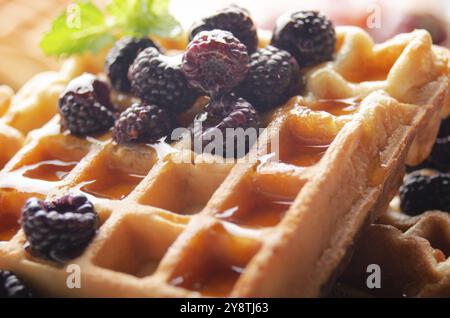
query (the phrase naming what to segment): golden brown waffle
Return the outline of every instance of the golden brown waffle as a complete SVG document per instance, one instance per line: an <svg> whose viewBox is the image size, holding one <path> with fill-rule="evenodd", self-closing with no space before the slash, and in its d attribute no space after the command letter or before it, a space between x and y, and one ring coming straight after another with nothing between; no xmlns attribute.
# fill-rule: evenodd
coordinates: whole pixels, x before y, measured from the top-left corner
<svg viewBox="0 0 450 318"><path fill-rule="evenodd" d="M26 0L0 0L0 16L4 17L0 20L0 83L9 85L15 89L19 89L32 75L51 69L57 69L59 64L56 60L45 57L38 46L42 32L46 31L52 20L71 0L32 1Z"/></svg>
<svg viewBox="0 0 450 318"><path fill-rule="evenodd" d="M351 263L341 279L346 284L365 292L370 295L396 297L450 297L450 215L444 212L436 211L430 211L414 217L401 213L398 206L399 198L396 196L387 212L380 217L364 234L357 246ZM364 284L367 276L366 269L369 264L376 264L380 266L381 272L381 288L369 290Z"/></svg>
<svg viewBox="0 0 450 318"><path fill-rule="evenodd" d="M437 132L440 113L445 105L449 83L446 54L434 55L429 34L421 30L400 36L385 44L374 45L366 33L357 28L340 28L338 32L338 43L335 61L308 70L306 95L292 98L284 107L264 116L267 127L247 157L234 164L214 163L211 157L193 154L183 144L147 146L118 146L108 136L82 139L61 132L57 115L40 129L28 134L25 146L7 163L0 176L0 268L13 270L44 295L57 296L264 296L319 296L327 291L357 234L385 209L399 185L410 146L409 163L418 160L428 152ZM51 197L80 191L89 195L100 215L101 226L95 239L80 257L71 261L81 267L81 289L69 289L66 284L68 274L65 269L29 256L23 249L25 238L17 223L23 202L30 196ZM28 85L28 103L13 102L4 118L7 124L26 134L42 120L55 111L56 95L52 95L53 102L41 102L42 90L34 89ZM101 65L86 58L69 61L71 72L53 73L55 77L67 79L83 70L93 71ZM62 81L46 87L61 91ZM280 140L277 147L272 140Z"/></svg>

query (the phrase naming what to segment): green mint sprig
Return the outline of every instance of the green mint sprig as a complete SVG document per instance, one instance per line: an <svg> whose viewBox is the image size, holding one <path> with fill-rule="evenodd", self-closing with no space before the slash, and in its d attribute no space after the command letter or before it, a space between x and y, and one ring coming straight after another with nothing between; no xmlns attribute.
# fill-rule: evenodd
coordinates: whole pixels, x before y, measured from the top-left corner
<svg viewBox="0 0 450 318"><path fill-rule="evenodd" d="M89 0L83 0L71 5L54 21L50 30L42 38L40 46L46 55L59 56L65 56L77 54L87 51L95 52L112 43L119 36L127 35L137 37L145 37L151 35L167 38L177 36L181 30L180 25L169 12L169 0L111 0L104 13Z"/></svg>

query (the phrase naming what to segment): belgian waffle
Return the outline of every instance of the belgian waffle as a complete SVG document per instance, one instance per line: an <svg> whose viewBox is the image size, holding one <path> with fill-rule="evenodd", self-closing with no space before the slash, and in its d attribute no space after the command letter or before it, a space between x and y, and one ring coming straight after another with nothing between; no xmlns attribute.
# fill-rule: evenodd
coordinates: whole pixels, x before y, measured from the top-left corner
<svg viewBox="0 0 450 318"><path fill-rule="evenodd" d="M20 88L25 82L28 79L35 74L51 69L57 69L59 64L58 62L45 56L38 46L38 42L42 33L48 26L51 21L64 7L71 2L68 0L36 1L18 0L13 1L5 0L0 0L0 16L9 18L3 18L0 22L0 83L5 83L16 89Z"/></svg>
<svg viewBox="0 0 450 318"><path fill-rule="evenodd" d="M181 142L169 145L163 142L155 145L120 146L112 142L109 135L80 139L61 131L58 115L54 117L57 94L69 79L84 71L99 72L102 64L90 56L69 60L63 70L49 75L53 81L34 79L14 96L2 121L24 137L23 146L6 164L0 175L0 268L13 270L44 296L157 296L161 297L238 296L318 296L326 293L359 232L385 209L401 182L404 164L420 161L430 149L437 133L440 116L447 109L448 71L446 55L433 49L429 34L420 30L376 46L365 32L357 28L337 28L338 37L335 60L308 70L305 95L293 97L285 106L263 116L267 127L247 156L236 163L217 163L208 156L193 153ZM25 238L17 223L23 203L30 196L48 198L82 191L93 201L101 219L101 226L95 239L80 257L70 262L81 267L81 288L67 288L67 269L32 257L23 250ZM200 99L193 108L201 107L204 103Z"/></svg>
<svg viewBox="0 0 450 318"><path fill-rule="evenodd" d="M346 286L340 288L346 289L349 285L369 295L396 297L450 297L450 217L448 213L437 211L429 211L414 217L409 216L401 212L398 206L399 199L397 196L392 202L387 212L380 217L365 233L358 244L352 261L341 279ZM379 289L369 289L362 284L367 276L365 270L369 264L378 264L381 269L381 283Z"/></svg>

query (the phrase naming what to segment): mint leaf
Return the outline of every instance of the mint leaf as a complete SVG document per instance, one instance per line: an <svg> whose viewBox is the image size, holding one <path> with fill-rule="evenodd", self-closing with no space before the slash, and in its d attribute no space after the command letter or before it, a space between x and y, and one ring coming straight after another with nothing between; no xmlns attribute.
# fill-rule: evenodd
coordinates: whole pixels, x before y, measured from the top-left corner
<svg viewBox="0 0 450 318"><path fill-rule="evenodd" d="M41 41L40 46L46 54L59 56L77 54L88 50L95 52L113 42L116 35L127 35L139 37L146 37L150 35L155 35L161 37L172 37L178 35L181 30L180 24L169 14L169 0L112 0L104 13L89 0L83 0L69 6L67 10L54 21L50 31L46 33Z"/></svg>
<svg viewBox="0 0 450 318"><path fill-rule="evenodd" d="M169 14L169 0L113 0L110 5L107 6L107 11L114 19L114 23L125 35L138 36L147 36L150 34L156 35L162 37L172 37L178 35L181 30L179 23Z"/></svg>
<svg viewBox="0 0 450 318"><path fill-rule="evenodd" d="M56 19L53 23L50 31L46 33L40 43L40 46L47 55L69 55L79 53L88 50L95 52L113 41L113 37L107 25L103 13L94 5L89 1L80 1L75 4L68 7L68 9Z"/></svg>

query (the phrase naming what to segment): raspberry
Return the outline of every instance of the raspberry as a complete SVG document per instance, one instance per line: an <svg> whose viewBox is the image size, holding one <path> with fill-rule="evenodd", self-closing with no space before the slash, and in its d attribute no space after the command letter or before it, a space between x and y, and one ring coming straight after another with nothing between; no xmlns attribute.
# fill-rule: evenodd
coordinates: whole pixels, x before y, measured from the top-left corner
<svg viewBox="0 0 450 318"><path fill-rule="evenodd" d="M283 103L299 91L303 82L300 74L299 67L296 61L289 52L271 46L267 46L252 54L250 58L250 68L249 73L239 89L240 94L254 105L258 110L263 111L268 110Z"/></svg>
<svg viewBox="0 0 450 318"><path fill-rule="evenodd" d="M194 24L191 28L189 38L190 41L199 33L203 31L210 31L217 29L228 31L241 41L246 46L249 53L255 52L258 44L258 40L257 31L254 23L250 16L248 11L239 7L234 5L218 11L211 16L206 17Z"/></svg>
<svg viewBox="0 0 450 318"><path fill-rule="evenodd" d="M212 96L218 95L222 93L228 92L245 79L248 71L248 65L249 59L246 47L235 37L230 32L219 30L204 31L197 34L189 44L187 50L184 54L183 59L182 69L188 80L191 85Z"/></svg>
<svg viewBox="0 0 450 318"><path fill-rule="evenodd" d="M191 128L194 140L194 150L199 153L206 151L205 147L209 147L214 146L212 150L212 154L220 155L214 151L223 147L220 151L224 157L241 157L246 154L256 139L258 134L259 120L258 114L252 105L244 99L230 94L226 94L212 99L202 112L199 113L195 118ZM236 139L229 136L230 130L226 129L237 129L239 128L246 130L253 127L254 135L241 140L245 144L237 144ZM217 134L221 134L223 140L217 140L213 136Z"/></svg>
<svg viewBox="0 0 450 318"><path fill-rule="evenodd" d="M134 93L140 97L146 104L155 104L162 107L168 108L175 112L181 112L192 106L198 94L189 86L185 77L181 69L181 55L175 56L166 56L162 54L155 48L147 48L142 51L131 66L129 70L129 76Z"/></svg>
<svg viewBox="0 0 450 318"><path fill-rule="evenodd" d="M450 175L448 174L439 173L431 176L421 174L419 170L405 177L404 182L400 189L401 210L405 213L411 215L417 215L430 210L438 210L450 212Z"/></svg>
<svg viewBox="0 0 450 318"><path fill-rule="evenodd" d="M17 276L10 272L5 270L0 270L0 298L31 298L32 294L28 288L24 284Z"/></svg>
<svg viewBox="0 0 450 318"><path fill-rule="evenodd" d="M94 237L97 229L98 217L92 203L83 195L67 195L53 201L41 201L35 198L30 198L26 203L22 211L21 223L27 240L26 249L34 256L54 261L58 263L63 263L68 260L79 256Z"/></svg>
<svg viewBox="0 0 450 318"><path fill-rule="evenodd" d="M159 50L159 47L151 40L147 38L140 38L124 37L115 43L113 47L109 52L106 59L105 70L110 80L112 87L121 92L129 92L131 89L131 84L128 78L128 71L130 66L137 56L139 52L148 47L154 47Z"/></svg>
<svg viewBox="0 0 450 318"><path fill-rule="evenodd" d="M314 11L300 11L281 16L278 20L274 29L271 44L275 46L288 51L294 56L301 67L305 67L317 64L332 59L335 47L336 39L335 31L332 22L322 15Z"/></svg>
<svg viewBox="0 0 450 318"><path fill-rule="evenodd" d="M166 109L151 105L134 104L122 113L115 125L113 131L113 138L118 143L154 143L163 137L169 135L174 125L174 121L170 114Z"/></svg>
<svg viewBox="0 0 450 318"><path fill-rule="evenodd" d="M83 136L107 131L114 123L116 115L116 111L111 103L109 93L110 93L108 85L91 74L84 74L70 82L66 89L61 95L59 101L59 112L62 118L62 124L64 128L69 130L73 135Z"/></svg>

